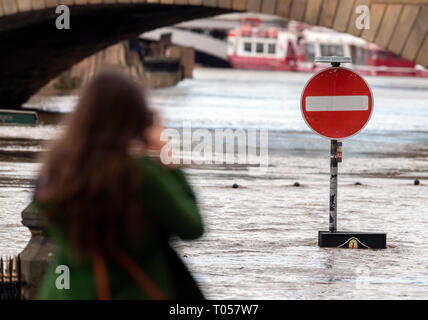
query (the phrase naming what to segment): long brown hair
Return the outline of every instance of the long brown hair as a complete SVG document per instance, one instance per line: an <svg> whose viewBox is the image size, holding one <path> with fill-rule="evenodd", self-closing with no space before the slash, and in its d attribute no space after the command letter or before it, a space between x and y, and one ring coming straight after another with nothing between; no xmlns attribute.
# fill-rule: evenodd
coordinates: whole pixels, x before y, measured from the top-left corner
<svg viewBox="0 0 428 320"><path fill-rule="evenodd" d="M55 223L62 227L68 237L77 256L86 257L95 254L108 254L112 247L117 245L124 233L136 231L133 227L139 225L138 220L141 215L140 175L135 162L129 152L129 145L135 141L146 142L144 133L152 124L152 114L147 105L142 86L121 74L109 71L98 75L88 86L81 97L74 112L70 116L61 137L54 143L47 154L41 171L42 183L41 192L36 192L36 200L49 202L49 209L47 213L48 223Z"/></svg>

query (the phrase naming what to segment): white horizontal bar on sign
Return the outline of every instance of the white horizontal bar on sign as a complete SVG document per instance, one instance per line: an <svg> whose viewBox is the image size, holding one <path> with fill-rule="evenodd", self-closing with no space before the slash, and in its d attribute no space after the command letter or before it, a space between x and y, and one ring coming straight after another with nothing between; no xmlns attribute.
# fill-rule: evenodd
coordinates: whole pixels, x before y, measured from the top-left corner
<svg viewBox="0 0 428 320"><path fill-rule="evenodd" d="M306 96L306 111L310 112L311 111L363 111L368 110L368 95L356 95L352 96Z"/></svg>

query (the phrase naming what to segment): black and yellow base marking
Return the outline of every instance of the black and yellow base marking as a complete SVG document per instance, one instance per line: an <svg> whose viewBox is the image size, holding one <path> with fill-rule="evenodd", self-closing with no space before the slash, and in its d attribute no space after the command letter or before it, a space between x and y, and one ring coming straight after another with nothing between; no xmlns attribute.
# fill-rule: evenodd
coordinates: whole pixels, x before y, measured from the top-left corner
<svg viewBox="0 0 428 320"><path fill-rule="evenodd" d="M319 231L318 236L318 245L321 247L342 248L365 249L386 249L386 233L357 232L339 232Z"/></svg>

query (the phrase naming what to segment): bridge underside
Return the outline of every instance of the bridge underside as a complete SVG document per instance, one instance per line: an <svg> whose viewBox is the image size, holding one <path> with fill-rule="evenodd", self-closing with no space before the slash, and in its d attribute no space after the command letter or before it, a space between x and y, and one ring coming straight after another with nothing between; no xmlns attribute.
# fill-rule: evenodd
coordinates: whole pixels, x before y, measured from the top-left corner
<svg viewBox="0 0 428 320"><path fill-rule="evenodd" d="M243 11L267 13L314 25L318 25L354 35L364 39L418 64L428 67L428 0L0 0L0 41L1 45L0 58L0 108L10 108L19 107L51 79L57 76L82 59L122 40L136 37L141 33L192 19L207 17L233 11ZM71 30L56 30L55 25L56 16L55 7L59 4L70 4L71 16ZM370 28L364 30L356 26L360 4L370 9Z"/></svg>
<svg viewBox="0 0 428 320"><path fill-rule="evenodd" d="M221 14L230 11L223 9L199 6L170 6L137 4L132 6L128 5L116 5L97 6L97 10L88 10L87 6L73 6L72 11L71 28L67 30L58 30L55 26L55 21L57 16L52 8L4 17L0 21L0 41L2 49L0 53L0 108L18 108L24 103L36 92L53 78L57 76L84 58L120 41L137 37L143 32L189 20Z"/></svg>

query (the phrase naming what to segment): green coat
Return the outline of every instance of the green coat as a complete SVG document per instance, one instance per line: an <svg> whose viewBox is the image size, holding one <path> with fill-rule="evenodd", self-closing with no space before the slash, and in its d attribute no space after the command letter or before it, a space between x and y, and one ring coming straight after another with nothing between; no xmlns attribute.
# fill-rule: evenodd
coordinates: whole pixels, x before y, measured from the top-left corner
<svg viewBox="0 0 428 320"><path fill-rule="evenodd" d="M167 170L155 161L148 157L142 157L137 159L142 175L142 196L144 205L143 216L150 221L153 227L144 229L141 235L142 248L138 252L134 252L130 249L126 252L146 273L158 286L169 299L203 298L202 294L185 266L172 248L168 244L169 235L176 235L185 240L199 238L203 232L203 226L195 196L182 171L178 168ZM57 250L48 269L39 292L39 299L97 299L92 261L76 261L68 255L71 251L70 244L61 229L57 226L51 225L46 229L52 240L57 246ZM108 277L111 294L113 299L148 299L149 297L122 267L115 262L107 260ZM65 265L69 267L70 273L70 289L57 289L56 282L62 272L56 273L56 268L60 265Z"/></svg>

